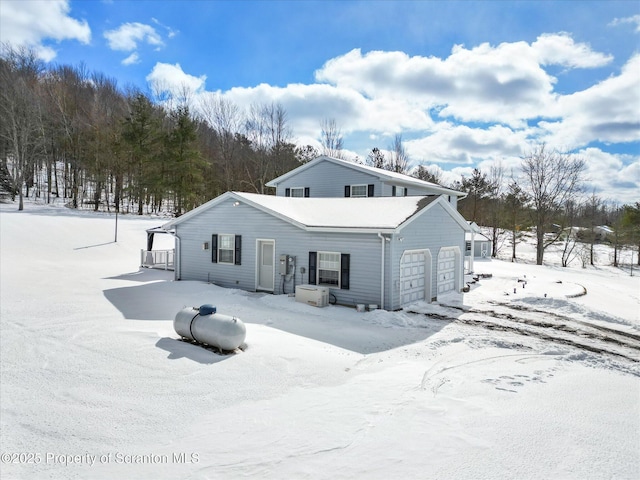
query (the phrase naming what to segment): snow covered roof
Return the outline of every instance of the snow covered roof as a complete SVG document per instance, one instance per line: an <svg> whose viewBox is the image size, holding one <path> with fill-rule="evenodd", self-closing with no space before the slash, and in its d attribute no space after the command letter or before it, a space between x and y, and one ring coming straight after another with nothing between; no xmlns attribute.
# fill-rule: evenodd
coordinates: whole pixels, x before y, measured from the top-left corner
<svg viewBox="0 0 640 480"><path fill-rule="evenodd" d="M320 156L309 162L266 183L266 186L275 187L283 181L305 169L309 168L319 162L327 161L372 174L383 180L392 181L405 185L411 185L423 188L428 188L433 191L440 194L454 195L460 197L466 197L466 193L451 189L407 175L361 164L350 161L327 156Z"/></svg>
<svg viewBox="0 0 640 480"><path fill-rule="evenodd" d="M169 229L207 209L226 201L244 203L252 206L307 230L324 231L379 231L388 233L394 231L421 211L430 208L437 203L441 204L449 213L466 231L469 227L463 217L440 196L375 197L361 198L309 198L287 197L239 192L228 192L164 225L163 228Z"/></svg>
<svg viewBox="0 0 640 480"><path fill-rule="evenodd" d="M484 234L482 232L478 231L479 232L475 232L474 239L475 242L483 242L490 241L489 237L488 237ZM467 232L466 234L465 232L465 240L467 241L471 241L472 237L472 233L471 232Z"/></svg>

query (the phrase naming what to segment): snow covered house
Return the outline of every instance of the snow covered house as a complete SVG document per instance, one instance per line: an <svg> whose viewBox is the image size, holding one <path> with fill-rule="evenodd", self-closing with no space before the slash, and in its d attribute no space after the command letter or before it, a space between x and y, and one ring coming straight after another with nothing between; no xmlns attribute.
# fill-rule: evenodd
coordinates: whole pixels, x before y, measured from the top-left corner
<svg viewBox="0 0 640 480"><path fill-rule="evenodd" d="M335 303L348 305L373 304L392 311L417 300L431 300L444 293L461 290L465 231L468 224L443 196L427 196L348 198L292 198L236 192L228 192L162 226L167 230L173 230L176 237L176 251L175 274L177 279L206 281L225 287L282 294L295 292L295 285L306 284L327 286Z"/></svg>
<svg viewBox="0 0 640 480"><path fill-rule="evenodd" d="M299 197L360 197L397 197L421 195L444 195L449 203L457 210L457 201L468 194L450 189L406 175L327 156L321 156L267 183L267 186L276 188L276 196Z"/></svg>

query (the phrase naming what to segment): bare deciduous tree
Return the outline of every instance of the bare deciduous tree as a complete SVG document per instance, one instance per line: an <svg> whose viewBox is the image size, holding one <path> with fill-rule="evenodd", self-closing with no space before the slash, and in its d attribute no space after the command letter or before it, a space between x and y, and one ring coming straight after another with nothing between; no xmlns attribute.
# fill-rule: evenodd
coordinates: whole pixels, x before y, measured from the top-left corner
<svg viewBox="0 0 640 480"><path fill-rule="evenodd" d="M220 191L234 190L239 187L234 184L235 173L238 168L237 156L239 145L236 139L236 133L241 131L243 116L238 106L217 94L204 97L200 105L201 114L203 119L216 134L214 167L211 171L217 170L221 173L218 178L211 178L210 182L220 182Z"/></svg>
<svg viewBox="0 0 640 480"><path fill-rule="evenodd" d="M549 150L544 144L537 147L523 158L521 165L523 176L523 186L530 195L532 207L533 223L536 228L536 264L542 265L545 249L551 244L556 241L558 237L547 240L545 235L549 229L553 216L576 194L581 190L583 173L585 168L584 160L567 153L560 152L556 150Z"/></svg>
<svg viewBox="0 0 640 480"><path fill-rule="evenodd" d="M19 198L19 210L23 210L23 188L29 175L33 174L36 160L43 155L43 149L42 106L40 101L38 80L43 68L42 62L38 59L35 51L27 49L14 49L8 46L3 46L2 59L0 59L0 111L2 119L0 133L3 141L8 145L7 152L11 159L12 178L14 182L12 192L18 192Z"/></svg>
<svg viewBox="0 0 640 480"><path fill-rule="evenodd" d="M408 171L409 157L404 147L401 133L394 136L394 140L390 148L390 155L386 163L385 168L390 171L404 174Z"/></svg>
<svg viewBox="0 0 640 480"><path fill-rule="evenodd" d="M321 142L323 150L323 155L341 159L344 158L342 151L343 149L343 139L341 130L337 125L335 119L324 119L321 123Z"/></svg>

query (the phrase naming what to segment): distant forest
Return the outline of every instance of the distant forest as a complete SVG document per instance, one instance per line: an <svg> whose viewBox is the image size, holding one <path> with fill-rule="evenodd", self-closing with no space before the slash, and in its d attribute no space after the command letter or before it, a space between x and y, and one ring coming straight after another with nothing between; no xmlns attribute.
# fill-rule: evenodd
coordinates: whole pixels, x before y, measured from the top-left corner
<svg viewBox="0 0 640 480"><path fill-rule="evenodd" d="M264 183L319 155L315 148L298 148L293 142L286 111L278 104L254 105L248 113L213 94L197 113L190 109L188 94L181 98L156 98L135 88L118 89L116 81L100 73L90 73L82 66L45 66L32 51L11 49L5 46L0 59L0 104L2 123L0 127L1 189L5 196L35 196L49 202L52 196L68 199L69 206L76 208L90 206L96 210L113 210L140 214L158 212L179 215L224 192L232 190L266 193Z"/></svg>

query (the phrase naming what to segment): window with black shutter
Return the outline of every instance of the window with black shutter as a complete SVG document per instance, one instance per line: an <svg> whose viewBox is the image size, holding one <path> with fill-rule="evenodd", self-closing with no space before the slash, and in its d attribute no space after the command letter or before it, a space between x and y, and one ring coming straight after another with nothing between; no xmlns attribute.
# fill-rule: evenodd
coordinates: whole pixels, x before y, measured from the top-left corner
<svg viewBox="0 0 640 480"><path fill-rule="evenodd" d="M341 254L341 275L340 288L347 290L349 289L350 273L350 254Z"/></svg>
<svg viewBox="0 0 640 480"><path fill-rule="evenodd" d="M212 238L211 244L212 256L212 263L217 263L218 261L218 235L213 233Z"/></svg>
<svg viewBox="0 0 640 480"><path fill-rule="evenodd" d="M237 265L241 265L241 242L242 238L240 235L236 235L235 238L235 255L234 264Z"/></svg>
<svg viewBox="0 0 640 480"><path fill-rule="evenodd" d="M350 287L350 254L345 254L337 252L309 252L309 284L315 284L348 290Z"/></svg>
<svg viewBox="0 0 640 480"><path fill-rule="evenodd" d="M309 276L309 284L311 284L315 285L316 283L316 270L317 252L309 252L309 260L308 264Z"/></svg>
<svg viewBox="0 0 640 480"><path fill-rule="evenodd" d="M241 265L241 235L225 234L213 234L211 243L212 257L212 263L219 263Z"/></svg>

